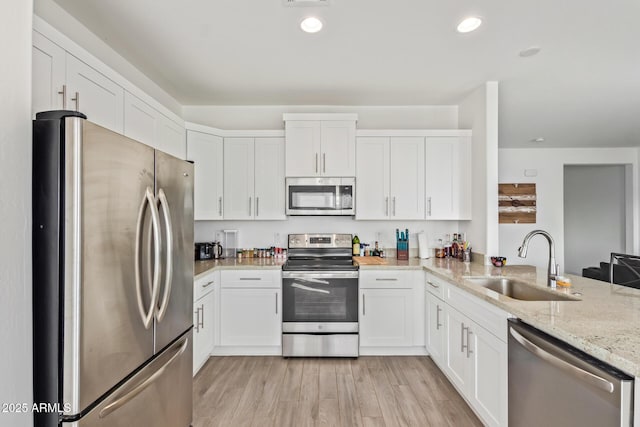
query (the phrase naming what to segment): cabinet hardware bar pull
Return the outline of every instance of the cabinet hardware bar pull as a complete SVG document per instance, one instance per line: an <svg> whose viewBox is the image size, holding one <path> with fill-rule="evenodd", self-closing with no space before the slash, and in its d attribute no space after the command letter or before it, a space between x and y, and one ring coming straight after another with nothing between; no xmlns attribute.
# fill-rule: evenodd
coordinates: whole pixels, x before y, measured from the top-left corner
<svg viewBox="0 0 640 427"><path fill-rule="evenodd" d="M385 199L385 216L389 216L389 198L388 195Z"/></svg>
<svg viewBox="0 0 640 427"><path fill-rule="evenodd" d="M326 173L326 153L323 153L323 173Z"/></svg>
<svg viewBox="0 0 640 427"><path fill-rule="evenodd" d="M278 294L276 291L275 296L275 313L277 316L278 312Z"/></svg>
<svg viewBox="0 0 640 427"><path fill-rule="evenodd" d="M442 310L439 305L440 304L437 304L436 321L436 329L438 330L443 326L440 322L440 313Z"/></svg>
<svg viewBox="0 0 640 427"><path fill-rule="evenodd" d="M256 217L260 216L259 215L259 197L256 197Z"/></svg>
<svg viewBox="0 0 640 427"><path fill-rule="evenodd" d="M374 280L379 281L396 281L399 279L395 278L377 278Z"/></svg>
<svg viewBox="0 0 640 427"><path fill-rule="evenodd" d="M249 197L249 217L251 217L252 213L252 197Z"/></svg>
<svg viewBox="0 0 640 427"><path fill-rule="evenodd" d="M195 312L196 316L196 321L194 327L194 328L197 334L199 332L200 314L200 309L198 308L197 307Z"/></svg>
<svg viewBox="0 0 640 427"><path fill-rule="evenodd" d="M204 320L204 304L202 304L201 309L202 319L201 326L204 330L205 327Z"/></svg>
<svg viewBox="0 0 640 427"><path fill-rule="evenodd" d="M466 348L465 343L464 345L465 330L467 329L464 325L464 323L461 323L461 352L465 353L464 352Z"/></svg>
<svg viewBox="0 0 640 427"><path fill-rule="evenodd" d="M393 216L396 216L396 198L394 195L393 200Z"/></svg>
<svg viewBox="0 0 640 427"><path fill-rule="evenodd" d="M76 111L79 111L79 92L75 92L75 98L71 98L71 101L74 101L76 106Z"/></svg>
<svg viewBox="0 0 640 427"><path fill-rule="evenodd" d="M218 203L219 205L219 210L218 208L219 213L219 216L222 217L222 197L219 197Z"/></svg>
<svg viewBox="0 0 640 427"><path fill-rule="evenodd" d="M432 287L436 289L439 289L439 285L437 285L430 281L427 281L428 284Z"/></svg>
<svg viewBox="0 0 640 427"><path fill-rule="evenodd" d="M242 277L238 279L241 280L247 280L258 281L262 280L262 278L256 277Z"/></svg>
<svg viewBox="0 0 640 427"><path fill-rule="evenodd" d="M318 153L316 153L315 156L315 172L318 173Z"/></svg>
<svg viewBox="0 0 640 427"><path fill-rule="evenodd" d="M65 83L63 86L62 84L62 90L57 92L58 94L62 95L63 102L62 105L62 109L65 110L66 110L67 98L66 100L67 93L66 95L67 90L66 85Z"/></svg>
<svg viewBox="0 0 640 427"><path fill-rule="evenodd" d="M209 282L202 286L202 288L206 288L214 283L214 281L209 281Z"/></svg>
<svg viewBox="0 0 640 427"><path fill-rule="evenodd" d="M468 327L467 330L467 357L468 359L473 352L470 345L471 344L470 337L473 333L470 329L470 327Z"/></svg>
<svg viewBox="0 0 640 427"><path fill-rule="evenodd" d="M366 295L363 294L363 316L366 315L366 298L365 300Z"/></svg>
<svg viewBox="0 0 640 427"><path fill-rule="evenodd" d="M429 216L433 215L431 213L431 197L428 197L427 200L428 208L427 215Z"/></svg>

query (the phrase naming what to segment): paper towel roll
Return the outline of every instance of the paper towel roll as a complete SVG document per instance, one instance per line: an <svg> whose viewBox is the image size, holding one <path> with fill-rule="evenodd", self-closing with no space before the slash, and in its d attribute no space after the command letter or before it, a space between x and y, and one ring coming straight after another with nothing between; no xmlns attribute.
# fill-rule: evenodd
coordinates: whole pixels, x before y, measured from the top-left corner
<svg viewBox="0 0 640 427"><path fill-rule="evenodd" d="M421 231L418 235L418 254L419 258L424 259L429 258L430 256L430 251L428 245L428 239L427 234L423 231Z"/></svg>

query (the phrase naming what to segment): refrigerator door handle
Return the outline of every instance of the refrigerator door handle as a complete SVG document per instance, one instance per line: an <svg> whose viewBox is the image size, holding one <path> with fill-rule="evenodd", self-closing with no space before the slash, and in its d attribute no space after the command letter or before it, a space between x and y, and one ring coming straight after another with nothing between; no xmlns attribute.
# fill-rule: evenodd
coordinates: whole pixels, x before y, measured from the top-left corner
<svg viewBox="0 0 640 427"><path fill-rule="evenodd" d="M136 385L123 395L116 398L116 400L106 406L100 411L99 416L100 418L104 418L133 399L148 387L155 381L162 376L165 370L179 357L186 351L189 341L188 337L185 337L181 346L178 348L173 356L157 370L151 375Z"/></svg>
<svg viewBox="0 0 640 427"><path fill-rule="evenodd" d="M173 228L168 201L165 193L163 189L160 189L158 193L158 199L163 211L165 226L167 231L166 236L167 251L166 254L166 268L164 292L162 302L160 307L156 307L155 315L158 322L162 321L166 313L170 297L173 272Z"/></svg>
<svg viewBox="0 0 640 427"><path fill-rule="evenodd" d="M159 227L159 214L156 208L154 195L151 188L147 187L139 209L137 221L135 245L135 281L136 285L138 309L145 328L148 330L152 323L158 298L160 274L160 260L161 238ZM153 281L150 305L148 310L145 310L142 294L140 258L142 239L145 208L148 204L151 214L154 245L154 262Z"/></svg>

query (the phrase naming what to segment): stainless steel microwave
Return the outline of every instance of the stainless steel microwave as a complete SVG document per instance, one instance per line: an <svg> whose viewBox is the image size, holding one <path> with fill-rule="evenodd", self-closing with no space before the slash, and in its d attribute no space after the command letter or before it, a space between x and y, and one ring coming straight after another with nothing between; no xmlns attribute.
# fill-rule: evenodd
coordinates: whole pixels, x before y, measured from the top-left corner
<svg viewBox="0 0 640 427"><path fill-rule="evenodd" d="M286 178L286 215L355 215L355 178L350 177L346 178Z"/></svg>

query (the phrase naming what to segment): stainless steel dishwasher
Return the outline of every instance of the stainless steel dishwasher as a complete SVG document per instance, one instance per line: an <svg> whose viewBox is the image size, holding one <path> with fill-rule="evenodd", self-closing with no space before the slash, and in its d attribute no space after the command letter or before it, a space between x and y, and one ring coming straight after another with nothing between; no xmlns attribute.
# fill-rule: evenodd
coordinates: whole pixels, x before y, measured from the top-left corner
<svg viewBox="0 0 640 427"><path fill-rule="evenodd" d="M579 426L583 427L594 426L631 426L633 418L633 396L634 378L557 339L550 336L518 320L509 320L508 365L508 418L510 427L529 426Z"/></svg>

